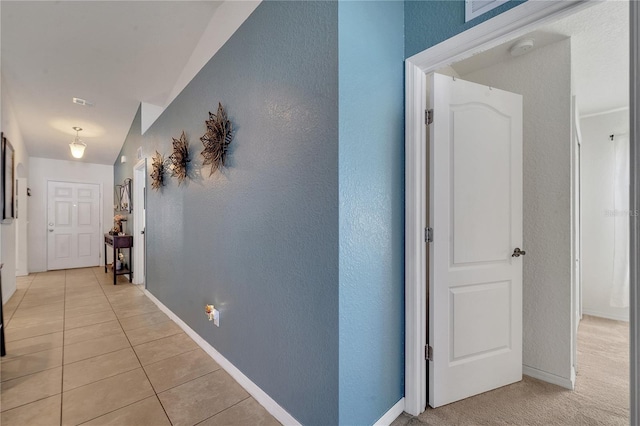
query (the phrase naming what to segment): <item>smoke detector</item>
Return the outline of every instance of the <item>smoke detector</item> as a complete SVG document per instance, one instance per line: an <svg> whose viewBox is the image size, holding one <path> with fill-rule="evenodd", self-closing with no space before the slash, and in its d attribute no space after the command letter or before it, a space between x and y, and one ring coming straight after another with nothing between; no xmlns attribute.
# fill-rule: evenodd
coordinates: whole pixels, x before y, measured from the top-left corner
<svg viewBox="0 0 640 426"><path fill-rule="evenodd" d="M535 44L533 39L526 39L518 42L513 45L509 50L511 56L516 57L527 53L534 48L534 44Z"/></svg>

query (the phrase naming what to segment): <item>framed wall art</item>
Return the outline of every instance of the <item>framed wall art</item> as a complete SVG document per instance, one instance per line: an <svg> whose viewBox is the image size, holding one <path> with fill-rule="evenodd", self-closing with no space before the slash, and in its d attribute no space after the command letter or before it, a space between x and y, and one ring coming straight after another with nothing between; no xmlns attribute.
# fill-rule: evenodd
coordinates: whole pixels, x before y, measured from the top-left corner
<svg viewBox="0 0 640 426"><path fill-rule="evenodd" d="M2 167L1 174L2 221L9 221L13 219L15 215L15 192L14 188L15 176L15 153L13 147L9 141L5 138L3 133L0 134L1 142L0 159Z"/></svg>

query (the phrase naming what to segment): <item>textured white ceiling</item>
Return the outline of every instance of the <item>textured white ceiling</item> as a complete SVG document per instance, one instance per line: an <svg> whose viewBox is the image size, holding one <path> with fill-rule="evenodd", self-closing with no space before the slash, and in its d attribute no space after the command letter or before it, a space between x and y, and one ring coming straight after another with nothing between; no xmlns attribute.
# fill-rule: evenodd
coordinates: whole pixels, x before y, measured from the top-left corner
<svg viewBox="0 0 640 426"><path fill-rule="evenodd" d="M133 118L140 102L164 104L220 2L202 1L4 1L0 2L1 24L1 68L3 83L2 97L9 96L30 156L59 159L71 159L68 144L75 135L72 126L82 127L81 137L88 145L83 161L104 164L113 164L130 127ZM96 105L92 107L83 107L72 103L72 97L84 98Z"/></svg>
<svg viewBox="0 0 640 426"><path fill-rule="evenodd" d="M557 22L544 26L529 34L452 65L453 70L462 76L502 61L510 60L509 48L519 40L533 38L538 48L571 36L572 73L574 88L581 115L590 114L628 106L629 62L629 6L627 1L608 1L589 8Z"/></svg>

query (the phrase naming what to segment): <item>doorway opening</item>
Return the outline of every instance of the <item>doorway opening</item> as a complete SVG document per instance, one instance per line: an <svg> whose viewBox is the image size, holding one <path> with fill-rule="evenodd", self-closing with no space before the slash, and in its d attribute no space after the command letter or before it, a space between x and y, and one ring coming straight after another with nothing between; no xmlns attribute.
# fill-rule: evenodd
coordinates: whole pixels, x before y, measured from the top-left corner
<svg viewBox="0 0 640 426"><path fill-rule="evenodd" d="M569 88L563 92L562 109L566 119L559 128L545 118L554 108L538 106L541 112L530 126L529 132L540 136L534 150L527 150L527 123L525 129L524 248L528 254L525 261L525 318L524 374L568 388L574 388L578 350L578 327L582 306L580 234L580 188L579 159L580 142L575 140L580 123L572 112L572 47L566 36L560 37L544 28L580 11L589 12L591 4L574 3L561 5L522 5L407 60L407 191L407 227L406 354L405 400L407 412L414 415L423 411L427 404L427 375L431 362L421 359L419 350L429 345L426 327L426 315L429 297L425 288L415 283L425 283L431 266L424 263L429 245L420 241L421 230L430 227L426 191L426 151L415 142L427 139L423 113L428 107L426 100L427 73L436 71L460 78L519 93L518 89L500 85L494 64L505 60L497 58L517 43L532 36L560 56L567 59L563 62L539 60L534 67L505 71L505 75L534 82L546 73L551 74L566 65L565 80L557 82ZM545 284L534 293L527 286L527 275ZM557 130L565 136L545 135L548 130ZM552 97L557 96L558 90L547 88ZM526 54L535 56L540 48ZM525 115L532 110L525 104ZM628 4L617 5L626 8L628 13ZM622 46L627 56L629 48ZM563 341L556 345L554 338ZM627 69L627 63L619 66Z"/></svg>
<svg viewBox="0 0 640 426"><path fill-rule="evenodd" d="M142 159L134 166L133 175L133 230L134 264L137 265L134 275L133 284L145 284L146 289L145 273L146 269L146 259L145 255L146 251L145 241L146 215L146 159Z"/></svg>

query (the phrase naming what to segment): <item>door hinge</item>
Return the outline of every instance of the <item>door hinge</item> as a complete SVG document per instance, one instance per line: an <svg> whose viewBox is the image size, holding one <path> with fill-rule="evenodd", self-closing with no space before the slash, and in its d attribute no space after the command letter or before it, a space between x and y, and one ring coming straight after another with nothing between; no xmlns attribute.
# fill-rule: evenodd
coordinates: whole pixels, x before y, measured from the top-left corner
<svg viewBox="0 0 640 426"><path fill-rule="evenodd" d="M433 123L433 109L427 109L429 110L425 110L425 124L428 125Z"/></svg>
<svg viewBox="0 0 640 426"><path fill-rule="evenodd" d="M433 349L432 347L427 345L426 347L425 345L425 360L432 361L433 361Z"/></svg>
<svg viewBox="0 0 640 426"><path fill-rule="evenodd" d="M425 235L424 233L425 242L433 242L433 229L429 227L425 228Z"/></svg>

